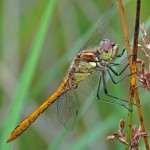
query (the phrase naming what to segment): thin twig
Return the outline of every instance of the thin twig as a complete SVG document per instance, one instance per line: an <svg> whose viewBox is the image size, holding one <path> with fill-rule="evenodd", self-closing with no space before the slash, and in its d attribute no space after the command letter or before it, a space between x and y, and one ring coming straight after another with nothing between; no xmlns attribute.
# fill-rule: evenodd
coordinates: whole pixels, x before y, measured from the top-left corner
<svg viewBox="0 0 150 150"><path fill-rule="evenodd" d="M131 73L137 72L136 71L136 67L137 69L136 65L137 59L138 41L139 30L139 26L140 10L140 0L137 0L136 15L135 23L134 36L133 51L133 56L131 69ZM130 82L130 95L129 108L132 109L133 109L133 104L136 84L136 74L132 74ZM128 114L128 123L127 134L128 132L127 137L127 141L129 142L131 134L132 117L132 113L130 111ZM129 147L125 148L128 149L128 148ZM139 103L138 106L140 105Z"/></svg>
<svg viewBox="0 0 150 150"><path fill-rule="evenodd" d="M128 56L131 56L131 52L130 48L129 44L130 46L129 41L129 37L128 39L129 36L128 35L126 23L124 12L124 9L122 4L122 0L118 0L119 7L121 19L123 30L125 43L126 45L126 47L128 58L130 69L131 67L131 57Z"/></svg>
<svg viewBox="0 0 150 150"><path fill-rule="evenodd" d="M141 108L139 96L137 88L135 90L135 97L138 111L138 115L140 120L142 132L146 132L144 121L144 119L142 113L142 109ZM150 150L148 139L148 137L146 136L144 136L144 140L146 148L146 150Z"/></svg>
<svg viewBox="0 0 150 150"><path fill-rule="evenodd" d="M135 28L134 35L134 42L133 53L134 57L133 55L132 68L132 74L135 70L136 72L136 64L137 58L138 42L139 28L140 12L141 0L137 0L136 16ZM139 119L140 117L141 127L143 132L146 132L145 128L144 121L141 108L139 96L137 88L134 87L136 87L136 83L135 76L134 74L131 78L131 96L133 96L133 98L135 93L136 104L137 104ZM148 137L144 137L144 141L146 146L146 149L149 150L149 148ZM133 102L134 101L130 102L133 103Z"/></svg>
<svg viewBox="0 0 150 150"><path fill-rule="evenodd" d="M124 12L122 1L123 0L118 0L120 12L122 25L123 28L124 38L126 45L127 53L129 57L131 54L130 46L129 45L129 41L127 29L125 17ZM130 112L128 113L127 124L128 124L127 128L126 139L129 144L130 142L131 131L132 117L132 112ZM133 103L133 100L131 100L131 95L130 97L129 107L132 111L133 107L131 104ZM131 59L129 60L130 68L131 74L132 72L131 67L132 69ZM126 149L129 149L129 145L131 144L127 145L126 144ZM132 76L133 78L133 75Z"/></svg>

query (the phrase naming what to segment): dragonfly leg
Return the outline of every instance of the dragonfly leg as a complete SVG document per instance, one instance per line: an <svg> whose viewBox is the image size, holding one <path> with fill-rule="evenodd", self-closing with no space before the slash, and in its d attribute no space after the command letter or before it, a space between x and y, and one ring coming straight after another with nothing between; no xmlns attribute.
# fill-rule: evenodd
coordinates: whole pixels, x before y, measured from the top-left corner
<svg viewBox="0 0 150 150"><path fill-rule="evenodd" d="M131 112L133 112L133 110L132 110L125 105L126 104L122 104L112 101L110 101L100 98L101 101L106 103L113 104L121 106L125 108Z"/></svg>
<svg viewBox="0 0 150 150"><path fill-rule="evenodd" d="M112 95L108 93L107 87L105 82L104 73L102 70L102 77L104 89L105 94L110 97L115 99L118 100L126 102L130 102L129 101L118 97Z"/></svg>
<svg viewBox="0 0 150 150"><path fill-rule="evenodd" d="M107 71L109 75L111 80L114 84L118 84L119 83L128 77L132 75L133 74L126 75L125 77L118 81L115 81L113 77L112 76L112 75L109 70L108 68Z"/></svg>
<svg viewBox="0 0 150 150"><path fill-rule="evenodd" d="M116 57L122 57L126 49L125 47L122 51L122 53L117 55Z"/></svg>
<svg viewBox="0 0 150 150"><path fill-rule="evenodd" d="M117 55L116 57L122 57L126 49L125 47L122 51L122 53ZM134 55L131 55L128 57L132 56Z"/></svg>
<svg viewBox="0 0 150 150"><path fill-rule="evenodd" d="M104 86L104 90L107 92L105 93L108 97L109 96L118 100L124 101L127 102L129 101L125 100L124 100L117 97L113 96L109 94L108 93L105 82L104 75L103 77L104 73L102 72L101 71L99 78L99 82L97 92L97 98L102 101L110 104L115 104L123 107L127 109L127 110L132 112L134 110L129 109L125 104L122 104L115 102L107 100L104 99L99 97L100 88L101 82L101 78L103 78Z"/></svg>
<svg viewBox="0 0 150 150"><path fill-rule="evenodd" d="M131 57L135 55L130 55L124 59L119 63L112 63L111 61L110 65L113 66L117 66L121 65Z"/></svg>
<svg viewBox="0 0 150 150"><path fill-rule="evenodd" d="M97 98L100 99L99 96L100 91L101 81L102 72L100 72L98 85L97 92Z"/></svg>
<svg viewBox="0 0 150 150"><path fill-rule="evenodd" d="M120 76L127 68L129 66L129 62L122 70L120 73L117 73L110 65L109 69L117 76Z"/></svg>
<svg viewBox="0 0 150 150"><path fill-rule="evenodd" d="M117 84L125 79L130 76L136 73L136 72L126 75L124 78L116 82L116 80L115 82L110 72L111 70L111 72L117 76L120 76L126 69L129 65L128 63L122 70L120 73L118 73L111 67L109 67L109 69L108 68L107 71L111 79L114 84ZM109 72L109 70L110 68L110 70Z"/></svg>
<svg viewBox="0 0 150 150"><path fill-rule="evenodd" d="M134 73L127 75L123 78L120 80L116 82L112 76L109 70L107 68L107 71L111 79L111 80L114 84L118 84L119 83L125 79L133 74L134 74ZM135 106L137 105L135 104L134 104ZM136 72L135 71L135 73L136 73ZM104 78L104 80L105 80L105 79Z"/></svg>
<svg viewBox="0 0 150 150"><path fill-rule="evenodd" d="M132 112L134 110L129 109L125 104L122 104L115 102L103 99L104 98L100 98L100 95L99 97L101 82L101 78L103 78L104 90L105 94L110 97L113 98L117 99L118 100L124 101L125 102L129 102L126 100L122 99L115 96L110 95L107 90L104 76L104 72L102 71L99 76L99 80L97 92L97 98L102 101L110 104L115 104L123 107L127 109L127 110Z"/></svg>

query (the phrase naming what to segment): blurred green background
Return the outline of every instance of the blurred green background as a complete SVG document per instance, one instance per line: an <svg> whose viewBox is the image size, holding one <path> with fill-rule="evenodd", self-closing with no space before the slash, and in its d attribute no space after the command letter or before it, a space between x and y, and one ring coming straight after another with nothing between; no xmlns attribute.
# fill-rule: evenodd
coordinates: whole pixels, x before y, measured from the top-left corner
<svg viewBox="0 0 150 150"><path fill-rule="evenodd" d="M96 99L96 97L84 96L81 93L76 95L79 106L79 118L73 131L69 132L65 131L57 119L57 108L55 103L48 108L28 129L28 130L13 142L6 144L6 141L9 135L17 124L22 120L41 104L47 97L51 95L58 86L68 70L69 65L82 43L87 37L89 29L99 20L110 6L117 1L111 0L102 1L96 0L43 0L45 1L37 0L27 1L15 0L0 0L0 58L0 149L5 150L64 150L91 150L124 149L123 145L115 141L109 141L105 140L106 136L117 132L120 118L126 119L128 111L122 107L101 102ZM107 36L112 37L115 42L119 44L120 50L124 48L125 44L123 38L122 28L120 22L120 17L117 8L116 13L111 22L102 34L108 31ZM136 0L124 1L126 18L130 38L132 43L134 27ZM129 78L116 86L109 82L107 83L109 91L114 95L129 100ZM139 93L143 110L143 113L147 130L150 130L149 105L149 93L144 89L139 89ZM141 16L141 22L144 22L148 32L150 27L149 8L150 3L149 0L142 1ZM133 122L139 126L139 121L136 109L134 107ZM129 74L129 69L122 75ZM140 144L143 148L143 138ZM138 55L144 59L142 54ZM123 58L116 61L120 62ZM116 80L122 79L115 77Z"/></svg>

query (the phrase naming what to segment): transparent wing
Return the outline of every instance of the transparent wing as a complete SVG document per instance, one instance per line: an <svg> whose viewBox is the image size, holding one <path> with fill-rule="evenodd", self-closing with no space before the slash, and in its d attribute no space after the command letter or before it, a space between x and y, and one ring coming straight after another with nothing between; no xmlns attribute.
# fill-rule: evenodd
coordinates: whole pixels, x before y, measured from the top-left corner
<svg viewBox="0 0 150 150"><path fill-rule="evenodd" d="M81 84L78 84L77 92L80 93L81 93L85 96L86 96L92 93L92 94L95 98L96 94L96 90L93 94L93 89L98 86L99 72L93 72L95 73L91 74L92 75L85 80L81 82L79 83Z"/></svg>
<svg viewBox="0 0 150 150"><path fill-rule="evenodd" d="M107 38L102 36L104 35L103 34L109 29L106 29L109 23L110 23L113 16L117 10L116 7L117 9L117 5L114 3L106 12L103 16L98 22L95 26L92 33L91 33L87 39L84 43L82 47L81 47L79 51L81 51L85 49L90 48L94 46L95 48L95 46L99 46L100 39L101 41L103 38Z"/></svg>
<svg viewBox="0 0 150 150"><path fill-rule="evenodd" d="M76 122L78 112L78 108L75 96L73 91L71 90L67 92L60 96L57 101L57 114L59 122L67 129L71 130L74 126Z"/></svg>

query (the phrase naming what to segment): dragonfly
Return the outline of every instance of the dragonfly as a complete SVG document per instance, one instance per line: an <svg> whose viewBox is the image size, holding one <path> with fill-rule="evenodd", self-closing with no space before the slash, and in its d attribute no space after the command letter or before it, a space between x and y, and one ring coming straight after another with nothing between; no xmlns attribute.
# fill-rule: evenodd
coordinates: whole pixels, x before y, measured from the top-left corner
<svg viewBox="0 0 150 150"><path fill-rule="evenodd" d="M74 124L75 124L78 113L78 108L75 96L74 94L74 90L77 89L79 84L83 81L90 77L90 76L96 72L98 72L99 76L97 92L97 98L103 101L115 104L118 104L128 109L124 104L117 103L112 101L112 102L106 100L102 98L100 98L100 92L101 82L103 82L104 92L106 95L114 99L123 101L124 102L128 102L127 100L120 98L110 94L107 89L105 78L105 72L108 72L110 78L114 84L116 84L123 80L124 78L120 81L116 82L113 77L112 74L119 76L125 71L129 64L128 64L124 67L120 73L116 72L113 68L113 66L117 66L122 65L123 61L119 63L113 63L113 60L119 57L120 57L124 54L125 48L119 55L118 52L119 49L117 44L111 40L106 38L100 41L100 37L99 37L107 21L111 18L112 12L115 10L116 4L113 4L110 9L108 9L93 31L89 36L80 49L71 64L68 70L67 74L64 78L61 83L56 90L51 96L47 98L45 102L42 104L19 124L13 131L7 141L7 143L12 141L14 140L20 135L37 119L39 115L47 109L51 104L57 100L57 111L58 119L62 125L66 128L73 128ZM90 42L96 37L98 37L98 41L97 46L93 47L88 46L93 42Z"/></svg>

